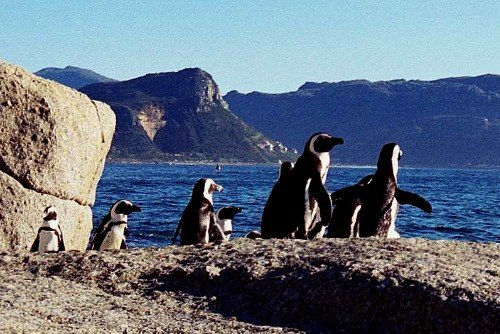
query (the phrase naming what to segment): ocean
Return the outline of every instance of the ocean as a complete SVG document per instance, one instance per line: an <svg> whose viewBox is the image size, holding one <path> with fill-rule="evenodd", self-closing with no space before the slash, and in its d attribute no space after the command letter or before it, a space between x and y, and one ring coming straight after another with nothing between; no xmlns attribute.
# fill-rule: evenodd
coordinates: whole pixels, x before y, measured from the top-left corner
<svg viewBox="0 0 500 334"><path fill-rule="evenodd" d="M128 226L130 235L127 241L128 247L166 246L171 244L171 240L183 210L190 198L193 185L199 178L206 177L212 178L224 188L222 192L213 194L215 210L226 205L242 206L243 212L237 215L233 223L233 237L241 237L251 230L259 230L262 211L272 187L278 176L278 166L264 165L224 165L221 170L216 170L214 165L126 164L107 164L102 177L98 185L96 203L93 210L95 228L114 202L120 199L126 199L142 207L142 212L130 214ZM412 206L401 206L396 225L398 231L402 237L419 237L433 239L445 239L487 242L500 242L500 169L443 169L403 168L399 170L398 182L399 188L417 193L427 199L433 205L433 213L427 214ZM364 176L373 173L376 168L368 167L331 167L326 185L329 192L355 183Z"/></svg>

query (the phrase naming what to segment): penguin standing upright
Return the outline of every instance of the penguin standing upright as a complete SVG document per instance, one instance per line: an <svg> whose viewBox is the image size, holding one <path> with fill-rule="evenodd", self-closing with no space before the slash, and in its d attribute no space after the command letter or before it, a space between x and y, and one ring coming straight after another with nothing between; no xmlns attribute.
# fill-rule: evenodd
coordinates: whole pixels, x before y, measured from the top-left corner
<svg viewBox="0 0 500 334"><path fill-rule="evenodd" d="M368 237L372 236L392 238L398 238L399 234L394 227L400 204L409 204L415 206L428 213L432 212L431 204L419 195L399 189L397 185L397 178L402 151L397 143L388 143L381 149L375 174L366 176L356 185L338 190L331 195L332 201L336 204L328 230L328 236L335 237Z"/></svg>
<svg viewBox="0 0 500 334"><path fill-rule="evenodd" d="M44 211L43 215L43 219L42 226L38 230L38 232L30 250L32 252L50 252L65 251L65 246L62 232L59 225L58 215L56 209L52 206L48 206Z"/></svg>
<svg viewBox="0 0 500 334"><path fill-rule="evenodd" d="M226 206L214 212L214 224L211 225L209 229L209 242L221 242L229 240L233 230L232 227L232 222L235 216L243 210L239 207L231 206Z"/></svg>
<svg viewBox="0 0 500 334"><path fill-rule="evenodd" d="M215 183L212 179L202 178L197 181L194 185L191 198L182 215L173 238L173 243L174 245L180 232L181 238L180 245L188 245L209 242L209 230L211 225L215 224L215 221L212 195L214 191L221 191L223 187Z"/></svg>
<svg viewBox="0 0 500 334"><path fill-rule="evenodd" d="M340 145L344 143L343 139L334 137L325 133L316 133L309 138L305 145L304 151L286 177L279 180L278 189L274 188L266 204L262 218L262 238L287 238L310 239L322 234L331 217L331 201L328 193L324 186L330 164L330 156L329 151L336 145ZM320 228L315 228L315 219L319 209L320 218L317 223Z"/></svg>
<svg viewBox="0 0 500 334"><path fill-rule="evenodd" d="M103 250L126 249L126 239L129 235L127 226L128 222L128 215L134 212L140 212L141 208L126 200L119 200L112 205L107 215L102 220L94 235L90 248L92 250Z"/></svg>
<svg viewBox="0 0 500 334"><path fill-rule="evenodd" d="M263 211L261 226L261 232L253 231L248 233L246 237L254 239L257 238L284 238L290 235L293 231L286 230L287 226L283 224L276 224L274 219L277 214L286 210L287 208L286 196L287 184L290 173L293 168L293 163L286 161L281 163L278 179L274 185L269 196Z"/></svg>

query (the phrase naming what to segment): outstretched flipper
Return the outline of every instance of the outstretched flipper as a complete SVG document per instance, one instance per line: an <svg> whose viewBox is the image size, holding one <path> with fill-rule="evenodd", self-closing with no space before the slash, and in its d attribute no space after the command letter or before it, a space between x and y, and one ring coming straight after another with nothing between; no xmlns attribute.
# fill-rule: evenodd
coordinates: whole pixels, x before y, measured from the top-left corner
<svg viewBox="0 0 500 334"><path fill-rule="evenodd" d="M326 189L321 180L321 178L318 173L316 176L312 178L310 188L311 195L318 203L320 214L321 221L316 223L323 226L327 226L331 219L332 207L332 203L329 195Z"/></svg>
<svg viewBox="0 0 500 334"><path fill-rule="evenodd" d="M405 191L398 188L396 190L395 196L398 202L399 203L403 205L406 204L412 205L428 213L432 213L432 207L430 203L419 195L406 191Z"/></svg>
<svg viewBox="0 0 500 334"><path fill-rule="evenodd" d="M120 249L127 249L126 243L124 239L123 239L120 246Z"/></svg>
<svg viewBox="0 0 500 334"><path fill-rule="evenodd" d="M31 247L30 252L37 252L39 247L39 233L38 231L37 236Z"/></svg>

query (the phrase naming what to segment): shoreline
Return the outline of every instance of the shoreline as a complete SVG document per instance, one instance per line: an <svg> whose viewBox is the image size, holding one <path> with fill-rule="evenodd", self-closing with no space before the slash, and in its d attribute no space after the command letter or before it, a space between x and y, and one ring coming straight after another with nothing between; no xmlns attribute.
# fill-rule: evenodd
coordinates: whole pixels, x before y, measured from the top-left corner
<svg viewBox="0 0 500 334"><path fill-rule="evenodd" d="M168 165L177 166L179 165L184 166L205 166L212 165L214 166L218 164L222 166L279 166L278 162L222 162L200 161L153 161L147 160L143 161L139 160L113 160L106 160L106 165L161 165L170 166ZM424 166L400 166L399 169L418 170L424 170L428 169L439 170L500 170L500 166L447 166L432 167ZM332 164L329 169L336 168L369 169L376 169L376 165L363 165L341 164Z"/></svg>

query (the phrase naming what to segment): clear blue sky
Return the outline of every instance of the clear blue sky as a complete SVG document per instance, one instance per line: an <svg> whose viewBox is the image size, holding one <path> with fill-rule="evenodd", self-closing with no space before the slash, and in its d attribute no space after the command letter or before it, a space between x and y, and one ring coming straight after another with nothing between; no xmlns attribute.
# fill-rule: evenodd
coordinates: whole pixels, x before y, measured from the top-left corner
<svg viewBox="0 0 500 334"><path fill-rule="evenodd" d="M414 79L434 79L439 77L500 73L500 1L271 1L152 1L148 4L144 1L9 1L0 1L0 58L34 71L47 66L61 67L72 65L91 69L104 75L118 79L126 79L152 72L173 71L188 67L199 67L211 73L224 92L234 89L244 92L254 91L275 92L292 91L306 81L337 81L361 78L380 80L399 78Z"/></svg>

